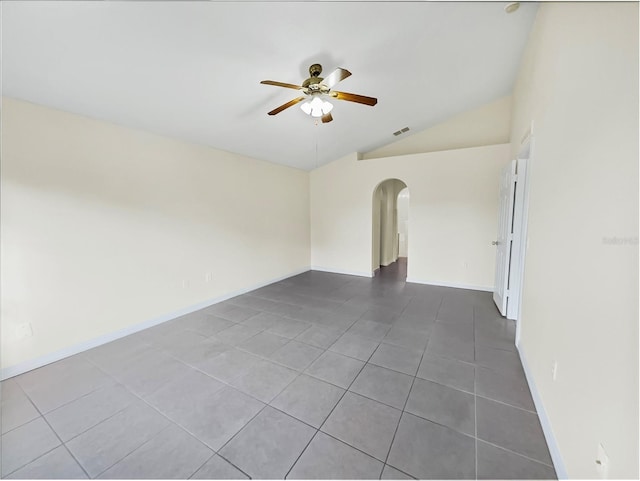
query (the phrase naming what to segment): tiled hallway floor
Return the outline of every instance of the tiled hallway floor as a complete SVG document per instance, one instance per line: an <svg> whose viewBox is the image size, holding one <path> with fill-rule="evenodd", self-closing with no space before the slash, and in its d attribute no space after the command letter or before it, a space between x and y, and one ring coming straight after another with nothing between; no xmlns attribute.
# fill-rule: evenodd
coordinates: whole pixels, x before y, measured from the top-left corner
<svg viewBox="0 0 640 481"><path fill-rule="evenodd" d="M9 478L346 478L391 479L430 478L553 478L555 474L514 343L514 324L500 317L488 293L404 283L392 266L373 279L311 271L2 382L2 476Z"/></svg>

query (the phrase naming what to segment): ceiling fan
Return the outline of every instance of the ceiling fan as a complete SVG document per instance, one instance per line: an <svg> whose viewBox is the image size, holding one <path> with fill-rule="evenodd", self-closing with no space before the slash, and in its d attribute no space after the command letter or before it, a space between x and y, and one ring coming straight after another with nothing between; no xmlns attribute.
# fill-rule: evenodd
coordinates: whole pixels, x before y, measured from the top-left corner
<svg viewBox="0 0 640 481"><path fill-rule="evenodd" d="M268 113L268 115L275 115L292 106L304 101L301 107L304 112L313 117L320 118L324 124L333 120L330 112L333 107L331 103L326 100L327 97L373 106L378 102L376 98L343 92L335 91L331 89L339 82L350 76L352 73L345 69L337 68L325 78L320 77L323 67L319 64L314 64L309 67L310 77L305 80L301 86L292 84L268 80L264 80L259 83L264 84L278 86L302 91L304 95L296 98L276 108Z"/></svg>

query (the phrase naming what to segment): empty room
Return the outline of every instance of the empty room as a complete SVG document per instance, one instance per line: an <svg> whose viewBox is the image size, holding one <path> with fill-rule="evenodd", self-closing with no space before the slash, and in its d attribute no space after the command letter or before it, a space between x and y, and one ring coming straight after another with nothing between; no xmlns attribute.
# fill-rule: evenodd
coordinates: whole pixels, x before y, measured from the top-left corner
<svg viewBox="0 0 640 481"><path fill-rule="evenodd" d="M0 477L10 479L635 479L639 478L638 350L639 9L637 2L151 1L1 1L0 394L1 404Z"/></svg>

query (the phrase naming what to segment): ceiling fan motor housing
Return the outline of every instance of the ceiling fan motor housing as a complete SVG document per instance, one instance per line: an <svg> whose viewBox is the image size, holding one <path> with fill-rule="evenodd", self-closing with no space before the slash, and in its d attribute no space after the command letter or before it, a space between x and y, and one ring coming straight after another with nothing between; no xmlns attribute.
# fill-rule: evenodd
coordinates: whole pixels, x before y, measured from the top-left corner
<svg viewBox="0 0 640 481"><path fill-rule="evenodd" d="M308 88L312 91L316 90L320 90L319 85L322 82L323 78L319 76L322 71L322 66L319 64L312 64L309 68L310 77L304 81L302 85L304 88Z"/></svg>

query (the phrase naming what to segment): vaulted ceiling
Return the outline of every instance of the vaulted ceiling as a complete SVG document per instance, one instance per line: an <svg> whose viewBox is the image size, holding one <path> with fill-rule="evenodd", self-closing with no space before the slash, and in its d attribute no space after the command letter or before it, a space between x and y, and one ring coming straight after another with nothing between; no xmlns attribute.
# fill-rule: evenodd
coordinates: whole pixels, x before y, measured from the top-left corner
<svg viewBox="0 0 640 481"><path fill-rule="evenodd" d="M396 140L392 133L406 126L417 132L459 113L509 94L536 10L535 4L524 4L513 14L504 13L505 2L186 2L73 1L67 2L2 2L2 94L139 129L307 170L354 152L366 152ZM332 123L318 125L296 105L273 117L266 113L298 95L298 91L259 84L265 78L299 85L306 77L311 63L322 63L325 75L338 66L353 73L335 89L379 98L375 107L335 100Z"/></svg>

